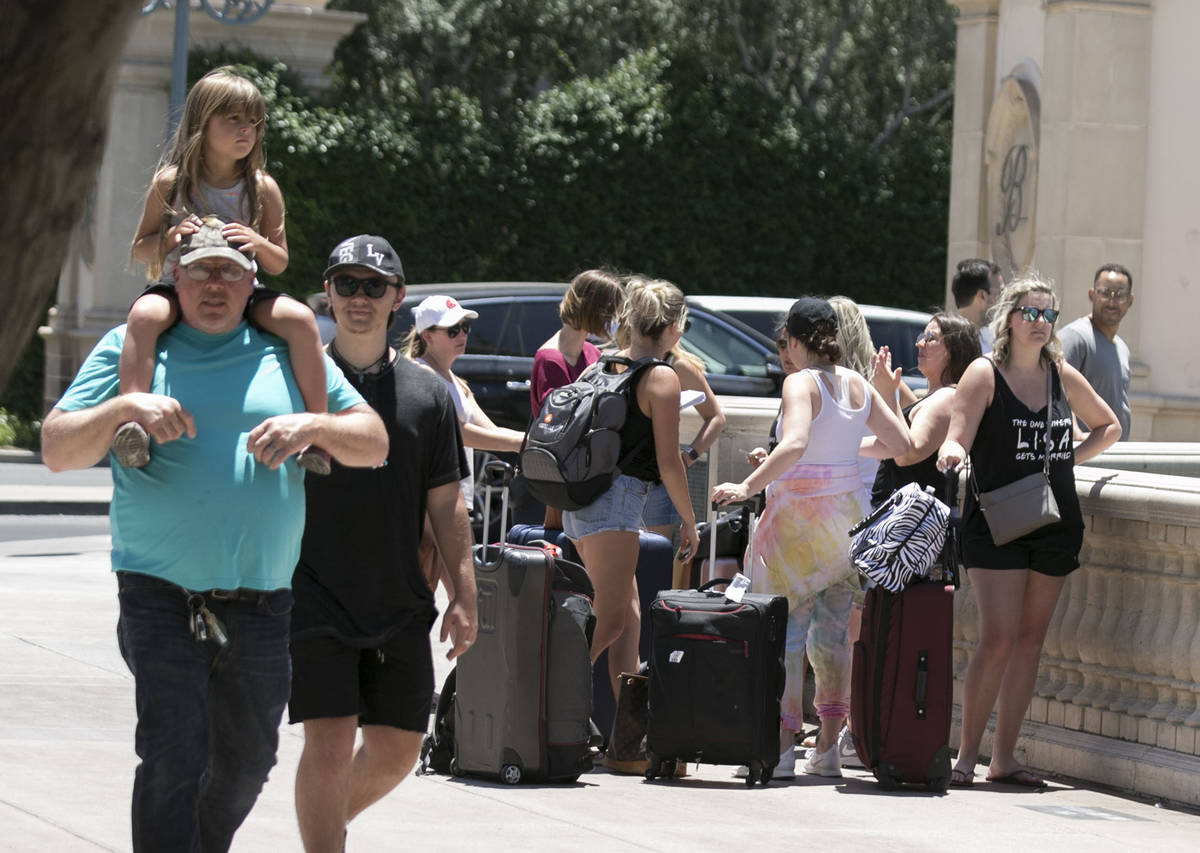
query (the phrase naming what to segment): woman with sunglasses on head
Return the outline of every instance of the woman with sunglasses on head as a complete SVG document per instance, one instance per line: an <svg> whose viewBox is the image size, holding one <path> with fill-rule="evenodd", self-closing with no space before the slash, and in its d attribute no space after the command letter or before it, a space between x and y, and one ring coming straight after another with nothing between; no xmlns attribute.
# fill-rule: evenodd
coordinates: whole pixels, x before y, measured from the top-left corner
<svg viewBox="0 0 1200 853"><path fill-rule="evenodd" d="M950 785L971 786L980 745L993 705L998 710L987 781L1033 788L1044 787L1044 779L1017 762L1014 752L1021 725L1032 697L1042 645L1067 575L1077 568L1084 528L1072 467L1097 455L1118 439L1121 431L1115 416L1078 371L1064 361L1053 325L1058 318L1057 297L1049 284L1032 275L1015 280L1004 289L992 313L993 351L969 364L957 387L947 439L938 451L937 470L957 469L970 455L973 482L964 499L963 557L977 602L979 638L965 675L961 742ZM1062 518L1003 545L995 545L976 493L990 491L1043 471L1045 454L1049 455L1049 481ZM1072 448L1072 411L1098 426L1077 446ZM1050 443L1046 444L1047 417L1050 425Z"/></svg>
<svg viewBox="0 0 1200 853"><path fill-rule="evenodd" d="M767 487L767 506L754 535L755 576L764 578L763 590L788 597L789 610L785 659L787 678L781 711L780 758L774 776L787 779L795 775L795 733L803 727L805 652L813 665L816 681L815 702L821 725L816 744L803 769L808 773L830 777L842 776L837 740L850 708L850 659L847 636L852 600L858 586L855 569L848 556L849 530L868 510L858 462L862 435L869 431L879 437L878 456L902 454L910 448L907 429L874 388L857 373L840 365L842 354L837 341L837 315L826 300L806 296L792 305L786 325L787 356L799 370L784 379L779 442L752 474L740 483L723 483L713 488L712 500L721 504L741 501Z"/></svg>
<svg viewBox="0 0 1200 853"><path fill-rule="evenodd" d="M944 478L937 468L937 453L947 436L956 387L966 368L981 355L977 328L963 317L940 312L933 316L917 340L917 368L928 382L928 392L918 401L902 408L897 392L901 383L901 368L892 369L889 349L884 345L873 357L872 382L883 397L909 425L912 444L910 451L900 456L882 459L871 490L871 505L876 508L896 490L911 482L931 487L941 495ZM864 450L875 443L874 436L863 440Z"/></svg>
<svg viewBox="0 0 1200 853"><path fill-rule="evenodd" d="M439 377L450 391L463 435L463 442L468 448L497 452L518 452L524 436L521 432L497 426L482 409L465 380L454 374L451 369L453 362L465 352L472 321L479 316L477 312L463 307L452 297L445 295L431 295L418 304L414 312L414 326L403 341L404 354ZM474 507L474 479L473 460L468 453L469 474L460 481L464 500L469 512Z"/></svg>

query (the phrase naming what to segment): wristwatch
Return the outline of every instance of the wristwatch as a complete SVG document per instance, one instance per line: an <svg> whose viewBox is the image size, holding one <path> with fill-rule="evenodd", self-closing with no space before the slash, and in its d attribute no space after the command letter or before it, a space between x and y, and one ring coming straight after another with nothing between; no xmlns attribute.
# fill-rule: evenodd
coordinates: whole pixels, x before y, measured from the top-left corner
<svg viewBox="0 0 1200 853"><path fill-rule="evenodd" d="M689 445L683 448L683 452L694 462L698 459L700 454L695 448Z"/></svg>

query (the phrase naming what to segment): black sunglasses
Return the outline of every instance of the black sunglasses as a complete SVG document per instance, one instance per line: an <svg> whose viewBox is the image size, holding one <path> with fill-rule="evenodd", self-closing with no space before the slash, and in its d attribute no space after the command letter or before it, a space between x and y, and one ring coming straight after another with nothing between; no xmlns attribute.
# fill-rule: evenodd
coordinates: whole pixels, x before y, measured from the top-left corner
<svg viewBox="0 0 1200 853"><path fill-rule="evenodd" d="M442 328L446 333L448 338L452 339L457 338L459 334L468 335L471 329L471 323L465 320L453 326Z"/></svg>
<svg viewBox="0 0 1200 853"><path fill-rule="evenodd" d="M1032 306L1019 306L1016 310L1020 312L1022 318L1028 322L1036 322L1040 315L1048 324L1053 325L1056 321L1060 313L1057 309L1049 308L1039 308Z"/></svg>
<svg viewBox="0 0 1200 853"><path fill-rule="evenodd" d="M360 287L366 296L373 299L379 298L385 294L389 285L388 280L384 277L355 278L348 275L336 275L331 278L331 282L338 295L344 297L352 297L357 293Z"/></svg>

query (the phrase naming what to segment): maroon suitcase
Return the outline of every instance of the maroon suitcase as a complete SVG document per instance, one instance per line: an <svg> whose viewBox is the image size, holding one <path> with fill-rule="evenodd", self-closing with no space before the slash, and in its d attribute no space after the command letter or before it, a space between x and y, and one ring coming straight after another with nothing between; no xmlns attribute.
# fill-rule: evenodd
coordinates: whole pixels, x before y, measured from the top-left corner
<svg viewBox="0 0 1200 853"><path fill-rule="evenodd" d="M952 708L952 661L953 587L940 582L919 582L896 594L875 586L867 592L860 639L854 645L851 707L852 723L858 755L886 790L905 782L924 783L930 790L946 792L951 777L949 738Z"/></svg>

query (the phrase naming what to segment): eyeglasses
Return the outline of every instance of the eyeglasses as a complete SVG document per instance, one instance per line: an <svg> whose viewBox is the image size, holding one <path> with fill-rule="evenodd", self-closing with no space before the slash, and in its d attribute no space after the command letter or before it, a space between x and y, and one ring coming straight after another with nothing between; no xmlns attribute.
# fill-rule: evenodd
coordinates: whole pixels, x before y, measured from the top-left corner
<svg viewBox="0 0 1200 853"><path fill-rule="evenodd" d="M387 279L383 277L356 278L348 275L336 275L330 279L338 295L344 297L352 297L357 293L360 287L366 296L373 299L379 298L386 293L389 283Z"/></svg>
<svg viewBox="0 0 1200 853"><path fill-rule="evenodd" d="M469 334L471 329L471 323L465 320L451 327L436 327L446 332L448 338L453 339L457 337L461 334L465 336Z"/></svg>
<svg viewBox="0 0 1200 853"><path fill-rule="evenodd" d="M920 344L925 343L940 342L941 338L937 333L929 331L924 331L917 336L915 343L919 345Z"/></svg>
<svg viewBox="0 0 1200 853"><path fill-rule="evenodd" d="M1105 288L1094 288L1094 292L1099 296L1107 300L1115 302L1123 302L1127 301L1130 295L1130 291L1126 290L1117 290Z"/></svg>
<svg viewBox="0 0 1200 853"><path fill-rule="evenodd" d="M1048 324L1053 325L1056 321L1060 313L1057 309L1047 308L1039 308L1032 306L1019 306L1016 310L1020 312L1022 318L1028 322L1036 322L1040 315Z"/></svg>
<svg viewBox="0 0 1200 853"><path fill-rule="evenodd" d="M247 271L238 266L230 264L223 264L215 267L199 263L192 263L185 268L189 278L196 281L207 281L217 275L226 282L235 282L241 280Z"/></svg>

